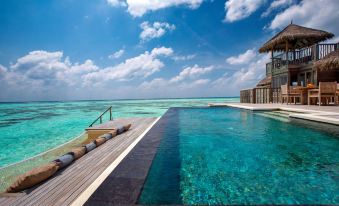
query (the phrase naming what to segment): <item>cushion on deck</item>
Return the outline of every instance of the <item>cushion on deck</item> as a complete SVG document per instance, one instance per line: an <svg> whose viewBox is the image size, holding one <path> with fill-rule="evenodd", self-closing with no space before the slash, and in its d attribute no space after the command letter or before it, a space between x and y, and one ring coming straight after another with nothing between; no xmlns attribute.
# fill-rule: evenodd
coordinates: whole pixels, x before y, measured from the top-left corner
<svg viewBox="0 0 339 206"><path fill-rule="evenodd" d="M121 134L126 131L125 130L124 126L120 126L116 128L117 132L117 134Z"/></svg>
<svg viewBox="0 0 339 206"><path fill-rule="evenodd" d="M66 167L72 163L74 161L75 157L73 155L69 154L65 154L59 157L55 160L53 161L59 163L60 165L60 169Z"/></svg>
<svg viewBox="0 0 339 206"><path fill-rule="evenodd" d="M123 126L119 126L115 129L117 130L117 134L120 134L128 130L129 130L129 129L131 126L131 124L128 124Z"/></svg>
<svg viewBox="0 0 339 206"><path fill-rule="evenodd" d="M125 131L128 131L130 129L131 125L132 124L129 124L124 126Z"/></svg>
<svg viewBox="0 0 339 206"><path fill-rule="evenodd" d="M99 146L105 143L106 141L107 140L103 137L99 137L95 139L95 142L96 146Z"/></svg>
<svg viewBox="0 0 339 206"><path fill-rule="evenodd" d="M76 159L78 159L83 156L86 152L86 148L84 147L79 147L72 149L68 154L74 155L72 156Z"/></svg>
<svg viewBox="0 0 339 206"><path fill-rule="evenodd" d="M117 136L117 130L115 129L111 130L113 131L107 132L112 135L112 138L116 136Z"/></svg>
<svg viewBox="0 0 339 206"><path fill-rule="evenodd" d="M38 184L52 176L59 168L59 164L55 162L51 162L51 163L35 168L17 177L16 181L9 187L5 191L11 193L18 192L19 192Z"/></svg>
<svg viewBox="0 0 339 206"><path fill-rule="evenodd" d="M86 153L90 151L91 151L96 148L96 144L94 142L94 141L90 143L85 145L84 147L86 148Z"/></svg>
<svg viewBox="0 0 339 206"><path fill-rule="evenodd" d="M102 137L106 139L106 141L112 138L113 137L111 133L107 133L98 137Z"/></svg>

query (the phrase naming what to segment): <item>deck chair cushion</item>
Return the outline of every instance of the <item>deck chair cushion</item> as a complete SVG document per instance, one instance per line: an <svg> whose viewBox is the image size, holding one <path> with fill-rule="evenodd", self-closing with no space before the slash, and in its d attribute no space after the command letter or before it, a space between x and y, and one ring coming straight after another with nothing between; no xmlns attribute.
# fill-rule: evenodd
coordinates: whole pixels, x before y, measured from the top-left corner
<svg viewBox="0 0 339 206"><path fill-rule="evenodd" d="M10 193L19 192L38 184L52 176L59 168L59 164L55 162L51 162L51 163L35 168L19 176L18 177L14 183L6 189L6 192Z"/></svg>
<svg viewBox="0 0 339 206"><path fill-rule="evenodd" d="M99 137L95 139L95 143L97 147L105 143L106 142L106 138L103 137Z"/></svg>
<svg viewBox="0 0 339 206"><path fill-rule="evenodd" d="M67 153L73 155L74 159L78 159L83 156L86 152L86 148L84 147L79 147L72 149L71 152Z"/></svg>
<svg viewBox="0 0 339 206"><path fill-rule="evenodd" d="M69 154L65 154L61 156L55 160L53 161L59 163L60 167L60 169L61 169L68 166L69 165L74 161L75 157L73 155Z"/></svg>
<svg viewBox="0 0 339 206"><path fill-rule="evenodd" d="M96 148L96 145L94 141L90 143L85 145L84 147L86 148L86 153L90 152L91 151Z"/></svg>
<svg viewBox="0 0 339 206"><path fill-rule="evenodd" d="M102 137L106 139L106 141L110 139L112 139L112 137L113 137L111 133L107 133L98 137Z"/></svg>
<svg viewBox="0 0 339 206"><path fill-rule="evenodd" d="M116 136L117 136L117 131L118 130L114 129L108 133L112 135L112 138Z"/></svg>
<svg viewBox="0 0 339 206"><path fill-rule="evenodd" d="M124 126L124 130L126 131L130 129L131 125L132 124L128 124Z"/></svg>
<svg viewBox="0 0 339 206"><path fill-rule="evenodd" d="M125 130L124 126L119 126L116 128L117 134L123 134L121 133L125 132Z"/></svg>

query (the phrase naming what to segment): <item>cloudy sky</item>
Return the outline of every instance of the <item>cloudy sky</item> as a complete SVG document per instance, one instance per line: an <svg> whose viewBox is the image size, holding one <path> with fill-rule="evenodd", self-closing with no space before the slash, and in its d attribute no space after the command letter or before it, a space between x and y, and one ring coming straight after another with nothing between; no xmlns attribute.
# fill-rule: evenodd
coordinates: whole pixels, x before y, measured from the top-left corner
<svg viewBox="0 0 339 206"><path fill-rule="evenodd" d="M292 21L300 25L326 30L337 35L331 42L339 42L339 0L333 0L168 0L164 1L154 0L28 0L2 0L0 10L0 101L65 100L143 98L238 96L240 89L254 86L264 76L266 63L268 59L268 54L258 54L257 49L275 33L288 25Z"/></svg>

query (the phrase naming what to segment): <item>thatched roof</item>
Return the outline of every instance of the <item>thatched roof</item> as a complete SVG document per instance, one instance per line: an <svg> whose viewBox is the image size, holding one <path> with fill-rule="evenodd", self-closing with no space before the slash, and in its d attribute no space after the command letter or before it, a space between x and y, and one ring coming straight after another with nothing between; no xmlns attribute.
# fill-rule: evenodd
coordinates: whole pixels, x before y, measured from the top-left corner
<svg viewBox="0 0 339 206"><path fill-rule="evenodd" d="M272 77L270 76L266 76L265 78L260 81L259 82L257 85L257 87L270 86L271 85Z"/></svg>
<svg viewBox="0 0 339 206"><path fill-rule="evenodd" d="M339 71L339 49L336 49L338 50L332 52L327 55L322 59L321 59L314 63L315 68L319 69L321 71L336 69L338 69Z"/></svg>
<svg viewBox="0 0 339 206"><path fill-rule="evenodd" d="M272 50L275 51L286 51L286 41L288 44L288 49L299 49L310 46L319 42L332 38L334 35L331 33L325 31L304 27L290 23L287 27L277 34L271 39L264 44L259 50L260 53L268 52Z"/></svg>

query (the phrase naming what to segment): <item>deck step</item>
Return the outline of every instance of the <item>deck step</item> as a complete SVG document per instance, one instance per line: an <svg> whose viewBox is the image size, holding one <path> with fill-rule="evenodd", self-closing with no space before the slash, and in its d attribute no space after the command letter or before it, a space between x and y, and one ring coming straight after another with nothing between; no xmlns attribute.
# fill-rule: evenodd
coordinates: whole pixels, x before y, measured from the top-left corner
<svg viewBox="0 0 339 206"><path fill-rule="evenodd" d="M273 119L284 122L289 122L289 120L288 116L284 116L280 115L272 114L269 112L259 112L261 113L256 113L257 115Z"/></svg>

